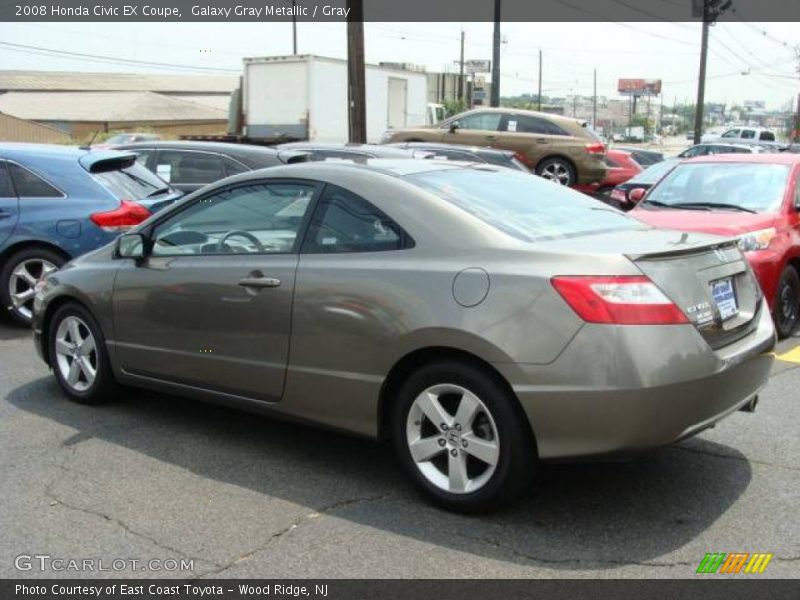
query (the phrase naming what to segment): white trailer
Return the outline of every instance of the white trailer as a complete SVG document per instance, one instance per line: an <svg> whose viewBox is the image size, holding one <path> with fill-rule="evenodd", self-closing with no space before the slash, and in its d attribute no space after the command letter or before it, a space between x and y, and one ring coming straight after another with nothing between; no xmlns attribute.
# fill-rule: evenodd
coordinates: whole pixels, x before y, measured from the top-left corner
<svg viewBox="0 0 800 600"><path fill-rule="evenodd" d="M245 137L249 139L294 139L324 142L348 142L348 84L347 61L311 55L270 57L245 58L242 94L242 107ZM427 118L427 78L426 73L367 65L365 74L367 141L376 144L387 129L426 125Z"/></svg>

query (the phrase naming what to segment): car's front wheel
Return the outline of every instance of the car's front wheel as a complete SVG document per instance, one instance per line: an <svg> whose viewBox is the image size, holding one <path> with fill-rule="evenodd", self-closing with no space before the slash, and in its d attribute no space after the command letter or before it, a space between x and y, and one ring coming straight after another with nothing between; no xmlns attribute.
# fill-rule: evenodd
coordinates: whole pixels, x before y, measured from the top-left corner
<svg viewBox="0 0 800 600"><path fill-rule="evenodd" d="M66 262L62 255L46 248L31 247L20 251L10 256L0 272L0 297L9 314L18 322L28 325L32 322L33 303L36 283L43 277L62 266Z"/></svg>
<svg viewBox="0 0 800 600"><path fill-rule="evenodd" d="M530 431L516 407L517 399L482 368L466 363L443 361L423 367L408 378L393 401L392 434L396 453L405 470L429 498L444 508L464 512L485 511L519 498L531 482L536 461L535 450Z"/></svg>
<svg viewBox="0 0 800 600"><path fill-rule="evenodd" d="M791 335L800 323L800 278L796 269L789 265L784 270L779 281L777 291L773 316L779 338L783 339Z"/></svg>
<svg viewBox="0 0 800 600"><path fill-rule="evenodd" d="M85 404L99 404L110 400L118 389L110 365L103 336L99 326L88 310L79 304L69 303L58 308L51 321L49 329L49 351L50 363L59 384L70 399Z"/></svg>
<svg viewBox="0 0 800 600"><path fill-rule="evenodd" d="M576 183L576 177L575 168L567 160L556 157L542 160L536 167L535 172L539 176L552 181L561 185L570 186Z"/></svg>

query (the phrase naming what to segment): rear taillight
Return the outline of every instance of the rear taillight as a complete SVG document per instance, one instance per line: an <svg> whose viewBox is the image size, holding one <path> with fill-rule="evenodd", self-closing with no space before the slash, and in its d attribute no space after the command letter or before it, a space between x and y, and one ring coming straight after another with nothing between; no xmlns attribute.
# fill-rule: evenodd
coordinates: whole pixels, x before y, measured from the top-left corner
<svg viewBox="0 0 800 600"><path fill-rule="evenodd" d="M606 147L603 143L597 142L594 143L586 144L585 147L586 152L590 154L605 154L606 150Z"/></svg>
<svg viewBox="0 0 800 600"><path fill-rule="evenodd" d="M120 207L110 211L90 214L90 219L99 227L107 231L121 231L136 225L147 219L151 213L143 206L130 200L121 200Z"/></svg>
<svg viewBox="0 0 800 600"><path fill-rule="evenodd" d="M552 279L553 286L575 312L585 321L592 323L627 325L651 325L684 324L689 322L685 314L646 276L557 276Z"/></svg>
<svg viewBox="0 0 800 600"><path fill-rule="evenodd" d="M614 188L611 192L609 197L614 200L621 202L627 202L627 197L624 191Z"/></svg>
<svg viewBox="0 0 800 600"><path fill-rule="evenodd" d="M533 163L533 161L524 154L520 152L515 152L514 157L528 167L532 167Z"/></svg>

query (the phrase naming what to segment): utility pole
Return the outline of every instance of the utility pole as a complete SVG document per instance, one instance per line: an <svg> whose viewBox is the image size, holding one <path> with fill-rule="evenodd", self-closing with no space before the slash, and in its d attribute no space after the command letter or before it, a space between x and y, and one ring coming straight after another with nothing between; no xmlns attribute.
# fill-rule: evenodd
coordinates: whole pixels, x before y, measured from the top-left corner
<svg viewBox="0 0 800 600"><path fill-rule="evenodd" d="M597 129L597 70L595 67L593 74L593 112L592 125L593 129Z"/></svg>
<svg viewBox="0 0 800 600"><path fill-rule="evenodd" d="M501 7L501 0L494 0L494 21L493 44L492 85L490 103L491 107L499 107L500 101L500 50L501 40L500 29Z"/></svg>
<svg viewBox="0 0 800 600"><path fill-rule="evenodd" d="M349 115L349 142L354 143L366 143L366 112L365 89L365 64L363 18L363 0L347 0L346 6L349 10L347 22L348 56L348 93Z"/></svg>
<svg viewBox="0 0 800 600"><path fill-rule="evenodd" d="M539 49L539 59L538 82L538 110L542 112L542 63L543 65L542 56L542 51L543 50Z"/></svg>
<svg viewBox="0 0 800 600"><path fill-rule="evenodd" d="M459 92L458 97L459 101L464 102L464 60L465 38L465 33L463 29L461 30L460 47L459 76Z"/></svg>
<svg viewBox="0 0 800 600"><path fill-rule="evenodd" d="M706 73L709 32L710 27L722 13L729 9L732 4L732 0L693 0L692 14L696 17L702 17L702 26L701 49L694 128L694 143L699 144L701 139L704 113Z"/></svg>

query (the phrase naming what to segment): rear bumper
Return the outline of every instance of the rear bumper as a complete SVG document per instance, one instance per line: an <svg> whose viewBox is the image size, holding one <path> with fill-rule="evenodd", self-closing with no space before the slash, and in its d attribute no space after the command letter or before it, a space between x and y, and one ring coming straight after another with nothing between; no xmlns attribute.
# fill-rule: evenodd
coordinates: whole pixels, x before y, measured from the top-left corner
<svg viewBox="0 0 800 600"><path fill-rule="evenodd" d="M586 185L597 184L592 187L599 187L599 185L606 177L608 169L603 162L597 161L596 164L592 163L588 165L579 163L577 166L577 185Z"/></svg>
<svg viewBox="0 0 800 600"><path fill-rule="evenodd" d="M495 365L511 382L536 435L539 458L559 459L634 453L666 445L698 433L746 404L767 382L773 360L774 330L768 310L762 304L757 328L746 337L715 352L710 348L693 326L658 326L640 327L585 325L561 355L550 365Z"/></svg>

